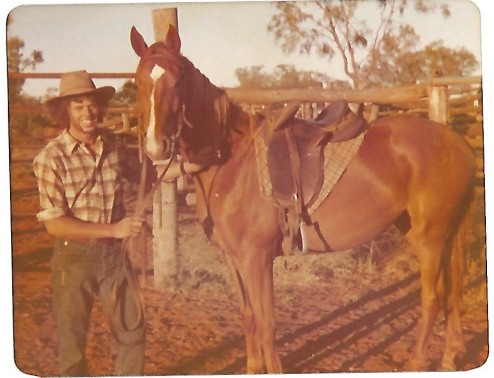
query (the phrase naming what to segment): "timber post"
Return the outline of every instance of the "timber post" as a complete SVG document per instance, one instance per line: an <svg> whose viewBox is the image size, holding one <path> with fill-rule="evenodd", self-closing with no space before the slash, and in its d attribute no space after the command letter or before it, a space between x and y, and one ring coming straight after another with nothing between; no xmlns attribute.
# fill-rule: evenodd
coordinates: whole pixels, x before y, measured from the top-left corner
<svg viewBox="0 0 494 378"><path fill-rule="evenodd" d="M432 120L440 123L446 125L448 121L448 87L443 85L439 86L432 86L428 88L428 95L429 99L428 110L428 117Z"/></svg>
<svg viewBox="0 0 494 378"><path fill-rule="evenodd" d="M153 202L153 240L152 245L153 253L154 285L155 289L166 289L173 288L174 282L179 270L178 259L177 215L177 182L174 180L166 182L164 180L157 189L154 195ZM172 25L178 29L177 8L156 9L152 13L155 41L165 41L169 25ZM156 164L158 175L165 168L166 163Z"/></svg>
<svg viewBox="0 0 494 378"><path fill-rule="evenodd" d="M446 125L448 121L448 101L449 95L448 90L448 86L440 83L436 83L433 81L441 79L442 75L442 71L438 70L432 73L433 74L428 87L427 86L428 100L428 117L432 120L440 123Z"/></svg>

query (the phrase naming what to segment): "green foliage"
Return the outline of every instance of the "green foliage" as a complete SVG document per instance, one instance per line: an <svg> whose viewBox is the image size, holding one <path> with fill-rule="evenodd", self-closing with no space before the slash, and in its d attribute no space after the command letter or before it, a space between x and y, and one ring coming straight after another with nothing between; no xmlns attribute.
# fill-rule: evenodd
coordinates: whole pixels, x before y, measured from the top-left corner
<svg viewBox="0 0 494 378"><path fill-rule="evenodd" d="M127 80L120 89L116 92L114 97L112 101L119 104L135 104L137 101L137 86L133 80Z"/></svg>
<svg viewBox="0 0 494 378"><path fill-rule="evenodd" d="M378 22L378 26L370 27L368 13L362 12L361 5L369 6L370 2L354 0L341 1L331 0L318 0L305 2L276 2L277 13L272 17L268 27L280 44L284 52L305 54L316 53L330 62L337 57L341 60L345 73L356 89L374 86L392 86L402 84L411 84L429 77L439 70L445 75L453 75L462 76L470 74L478 64L473 54L464 49L455 50L444 47L439 40L421 50L417 49L420 39L411 25L398 19L403 17L407 9L413 4L415 11L425 14L438 12L444 17L449 17L450 11L446 4L421 0L410 1L406 0L382 0L375 2L377 16L372 20Z"/></svg>
<svg viewBox="0 0 494 378"><path fill-rule="evenodd" d="M44 60L42 52L37 50L33 50L28 57L25 57L23 52L25 45L23 40L15 36L7 38L7 55L8 73L23 72L27 68L33 69ZM15 104L23 102L22 88L25 81L24 79L9 79L8 88L9 101L11 104Z"/></svg>
<svg viewBox="0 0 494 378"><path fill-rule="evenodd" d="M291 87L316 85L332 83L332 85L341 88L349 88L348 82L336 80L323 73L306 71L299 71L292 65L277 65L272 72L266 72L263 65L248 67L236 69L236 75L240 87Z"/></svg>
<svg viewBox="0 0 494 378"><path fill-rule="evenodd" d="M9 112L9 128L11 137L25 136L38 137L42 137L43 132L43 128L51 124L51 120L44 114L28 113L29 114ZM24 107L32 107L41 106L41 101L33 97L20 94L14 102L9 104L9 106Z"/></svg>
<svg viewBox="0 0 494 378"><path fill-rule="evenodd" d="M7 38L7 63L8 73L17 73L25 71L27 69L35 69L36 65L44 61L42 52L38 50L34 50L26 57L24 51L25 45L23 40L16 36L11 36ZM9 124L10 136L42 136L42 128L50 123L47 117L40 115L19 114L10 112L9 117ZM41 105L41 100L26 95L21 92L26 79L9 78L8 83L8 95L9 107L16 106L37 106Z"/></svg>

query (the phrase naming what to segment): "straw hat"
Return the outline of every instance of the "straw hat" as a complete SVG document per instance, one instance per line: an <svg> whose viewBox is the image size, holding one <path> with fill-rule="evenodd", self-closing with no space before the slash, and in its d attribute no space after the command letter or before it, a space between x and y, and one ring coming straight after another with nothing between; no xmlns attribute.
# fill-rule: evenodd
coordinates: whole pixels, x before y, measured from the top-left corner
<svg viewBox="0 0 494 378"><path fill-rule="evenodd" d="M52 114L58 113L60 101L66 98L69 97L84 95L93 95L98 97L105 102L109 101L113 96L115 92L115 88L108 86L97 88L86 70L82 70L80 71L68 72L61 75L59 90L59 95L46 101L45 104L46 109Z"/></svg>

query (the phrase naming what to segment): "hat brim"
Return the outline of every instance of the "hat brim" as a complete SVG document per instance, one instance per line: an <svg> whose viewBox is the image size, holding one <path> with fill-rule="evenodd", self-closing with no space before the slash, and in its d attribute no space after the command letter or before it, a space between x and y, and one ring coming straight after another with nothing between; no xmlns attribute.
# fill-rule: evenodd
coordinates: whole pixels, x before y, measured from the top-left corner
<svg viewBox="0 0 494 378"><path fill-rule="evenodd" d="M104 86L90 91L67 95L54 97L45 101L44 105L47 111L51 114L56 114L56 113L61 102L65 99L74 97L89 96L95 96L100 98L104 102L111 100L115 93L115 88L108 86Z"/></svg>

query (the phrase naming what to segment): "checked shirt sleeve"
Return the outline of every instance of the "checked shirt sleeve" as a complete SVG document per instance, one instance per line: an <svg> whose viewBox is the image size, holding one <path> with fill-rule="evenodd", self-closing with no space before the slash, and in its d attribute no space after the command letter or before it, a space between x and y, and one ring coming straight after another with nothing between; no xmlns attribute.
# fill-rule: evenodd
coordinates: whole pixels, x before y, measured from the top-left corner
<svg viewBox="0 0 494 378"><path fill-rule="evenodd" d="M57 218L66 214L68 210L64 189L62 181L55 168L56 160L52 158L47 154L42 151L35 159L33 165L33 169L38 182L38 188L40 200L41 210L37 215L38 220L42 222Z"/></svg>

